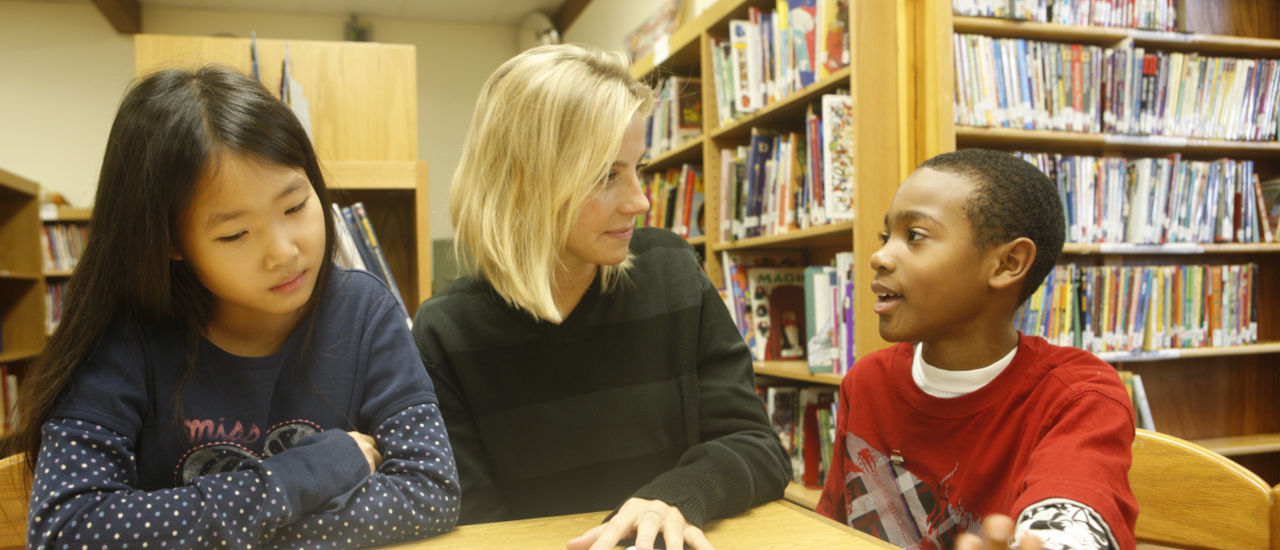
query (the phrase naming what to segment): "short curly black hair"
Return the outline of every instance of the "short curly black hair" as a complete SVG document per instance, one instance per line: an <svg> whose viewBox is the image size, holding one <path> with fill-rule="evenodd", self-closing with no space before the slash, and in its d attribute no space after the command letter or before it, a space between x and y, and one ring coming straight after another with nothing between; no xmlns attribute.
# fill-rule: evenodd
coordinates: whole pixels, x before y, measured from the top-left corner
<svg viewBox="0 0 1280 550"><path fill-rule="evenodd" d="M981 149L967 149L936 155L920 164L919 168L926 168L966 178L974 185L964 211L972 226L975 244L981 252L1024 236L1036 244L1036 257L1026 276L1018 301L1019 305L1032 295L1052 270L1061 253L1066 233L1063 207L1055 184L1040 170L1033 165L1008 153Z"/></svg>

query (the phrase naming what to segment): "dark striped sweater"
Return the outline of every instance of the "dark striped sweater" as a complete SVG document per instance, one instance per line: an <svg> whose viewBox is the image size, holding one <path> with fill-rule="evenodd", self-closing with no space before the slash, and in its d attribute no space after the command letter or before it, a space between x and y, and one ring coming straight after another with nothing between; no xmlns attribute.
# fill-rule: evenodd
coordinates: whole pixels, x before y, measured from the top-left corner
<svg viewBox="0 0 1280 550"><path fill-rule="evenodd" d="M769 425L762 403L755 393L750 354L688 243L666 230L636 230L630 246L635 259L627 281L606 296L599 292L599 278L561 325L544 322L506 304L487 282L475 277L460 279L422 305L415 318L414 335L437 393L458 466L463 490L461 524L614 509L630 497L657 499L676 506L694 524L737 514L755 505L782 497L791 466Z"/></svg>

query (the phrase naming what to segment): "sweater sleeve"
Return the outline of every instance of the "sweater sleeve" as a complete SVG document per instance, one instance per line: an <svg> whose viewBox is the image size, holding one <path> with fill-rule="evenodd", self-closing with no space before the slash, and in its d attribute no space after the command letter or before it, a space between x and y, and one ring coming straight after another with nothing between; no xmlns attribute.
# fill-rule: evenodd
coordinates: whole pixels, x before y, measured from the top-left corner
<svg viewBox="0 0 1280 550"><path fill-rule="evenodd" d="M1127 474L1131 460L1131 448L1134 437L1132 409L1124 399L1123 389L1107 393L1094 390L1082 392L1073 397L1051 421L1030 456L1031 466L1021 484L1019 493L1010 512L1015 518L1033 504L1049 498L1068 499L1082 504L1097 512L1104 520L1121 548L1133 548L1135 543L1133 531L1138 509L1129 488Z"/></svg>
<svg viewBox="0 0 1280 550"><path fill-rule="evenodd" d="M348 498L335 500L336 505L306 516L280 530L271 542L282 547L320 547L331 546L342 548L372 546L398 541L424 538L450 530L458 519L459 483L449 443L438 407L433 404L411 406L388 419L374 431L383 460L377 471L356 488Z"/></svg>
<svg viewBox="0 0 1280 550"><path fill-rule="evenodd" d="M636 492L635 497L660 500L677 507L691 524L702 526L707 520L732 516L763 503L781 498L791 475L790 461L770 426L762 402L754 390L754 376L750 354L716 291L703 275L703 285L697 355L700 427L701 442L685 452L674 469L659 476Z"/></svg>
<svg viewBox="0 0 1280 550"><path fill-rule="evenodd" d="M106 428L83 420L56 418L45 423L41 448L35 470L29 512L28 546L34 548L77 548L86 541L164 540L177 547L201 548L224 545L248 548L271 536L277 529L295 521L338 494L354 490L368 475L367 464L354 441L341 431L322 432L266 460L249 459L240 463L239 470L198 476L189 485L149 492L138 490L133 441ZM331 480L327 485L310 482L310 476Z"/></svg>
<svg viewBox="0 0 1280 550"><path fill-rule="evenodd" d="M461 481L461 499L460 522L466 524L492 521L508 516L508 510L499 490L495 475L488 456L480 440L476 424L451 372L438 362L427 362L427 369L435 384L436 392Z"/></svg>
<svg viewBox="0 0 1280 550"><path fill-rule="evenodd" d="M345 548L428 536L451 529L457 514L457 482L437 409L432 405L419 405L391 418L375 434L385 459L376 474L369 476L367 463L352 439L339 429L320 433L287 450L263 460L244 460L237 471L201 475L186 486L147 492L136 489L135 458L129 440L105 428L75 419L54 419L47 423L33 483L29 519L28 546L34 548L77 548L85 541L117 541L144 540L182 548L284 546L334 547Z"/></svg>

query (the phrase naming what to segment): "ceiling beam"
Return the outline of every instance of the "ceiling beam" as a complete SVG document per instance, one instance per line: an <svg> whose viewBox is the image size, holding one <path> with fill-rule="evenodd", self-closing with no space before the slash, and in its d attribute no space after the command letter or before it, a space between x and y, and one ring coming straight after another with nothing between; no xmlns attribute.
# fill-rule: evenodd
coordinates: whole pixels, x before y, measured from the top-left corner
<svg viewBox="0 0 1280 550"><path fill-rule="evenodd" d="M117 32L123 34L134 34L141 33L141 25L140 8L138 0L92 0L92 2Z"/></svg>
<svg viewBox="0 0 1280 550"><path fill-rule="evenodd" d="M591 2L591 0L566 0L552 17L553 22L557 30L560 34L562 38L569 28L576 20Z"/></svg>

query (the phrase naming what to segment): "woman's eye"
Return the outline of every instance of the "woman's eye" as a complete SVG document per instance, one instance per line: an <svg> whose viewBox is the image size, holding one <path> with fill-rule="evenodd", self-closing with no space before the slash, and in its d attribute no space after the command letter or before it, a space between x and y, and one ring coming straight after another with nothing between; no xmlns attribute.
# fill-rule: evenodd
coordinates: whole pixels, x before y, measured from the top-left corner
<svg viewBox="0 0 1280 550"><path fill-rule="evenodd" d="M238 240L248 232L242 231L235 234L226 236L218 237L217 240L223 242L233 242Z"/></svg>
<svg viewBox="0 0 1280 550"><path fill-rule="evenodd" d="M286 209L286 214L292 214L297 212L303 209L307 203L309 199L305 199L295 206L287 210Z"/></svg>

